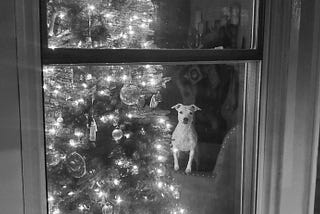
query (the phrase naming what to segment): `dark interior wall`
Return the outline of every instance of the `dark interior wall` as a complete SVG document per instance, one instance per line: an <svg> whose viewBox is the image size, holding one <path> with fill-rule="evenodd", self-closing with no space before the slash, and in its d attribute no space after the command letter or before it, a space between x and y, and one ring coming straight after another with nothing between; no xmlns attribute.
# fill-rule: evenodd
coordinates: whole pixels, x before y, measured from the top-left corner
<svg viewBox="0 0 320 214"><path fill-rule="evenodd" d="M2 0L0 3L0 26L1 30L0 39L0 98L1 102L0 109L0 137L0 209L0 213L5 214L23 214L23 203L21 167L20 132L19 123L20 125L19 113L18 92L17 69L16 51L15 18L15 1L9 0Z"/></svg>

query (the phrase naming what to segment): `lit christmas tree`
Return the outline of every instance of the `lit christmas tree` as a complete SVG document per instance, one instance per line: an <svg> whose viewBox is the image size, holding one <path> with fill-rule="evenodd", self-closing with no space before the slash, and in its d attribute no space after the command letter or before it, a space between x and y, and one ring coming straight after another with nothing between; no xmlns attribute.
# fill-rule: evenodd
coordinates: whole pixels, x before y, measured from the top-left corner
<svg viewBox="0 0 320 214"><path fill-rule="evenodd" d="M44 68L44 77L46 132L46 146L49 212L53 214L64 213L138 213L184 213L184 209L179 206L178 201L180 193L178 187L171 174L172 170L170 142L172 127L166 115L170 112L158 109L158 104L161 100L161 90L171 78L163 76L164 68L160 66L149 65L143 66L110 66L106 67L90 66L49 66Z"/></svg>
<svg viewBox="0 0 320 214"><path fill-rule="evenodd" d="M171 79L164 76L164 67L152 65L102 66L48 66L44 68L44 76L46 143L47 177L49 214L87 213L98 214L149 214L184 213L185 211L179 204L180 191L171 174L172 170L170 141L172 128L167 116L169 111L159 109L158 104L161 100L161 91ZM156 17L156 7L151 0L51 0L47 2L48 28L48 43L50 48L157 48L153 41Z"/></svg>
<svg viewBox="0 0 320 214"><path fill-rule="evenodd" d="M49 47L52 48L64 47L69 48L156 48L153 43L154 27L154 22L156 18L156 7L151 0L49 0L47 5L48 11L48 27Z"/></svg>

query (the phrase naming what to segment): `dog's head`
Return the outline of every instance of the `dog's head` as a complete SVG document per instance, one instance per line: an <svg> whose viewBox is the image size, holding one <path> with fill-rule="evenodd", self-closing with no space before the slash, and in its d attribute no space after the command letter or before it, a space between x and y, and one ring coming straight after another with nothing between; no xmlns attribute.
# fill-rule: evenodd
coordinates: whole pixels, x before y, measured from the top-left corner
<svg viewBox="0 0 320 214"><path fill-rule="evenodd" d="M179 123L188 124L192 124L194 116L194 112L201 110L200 108L194 105L195 104L189 105L178 104L174 106L173 105L172 109L176 109L178 113L178 119Z"/></svg>

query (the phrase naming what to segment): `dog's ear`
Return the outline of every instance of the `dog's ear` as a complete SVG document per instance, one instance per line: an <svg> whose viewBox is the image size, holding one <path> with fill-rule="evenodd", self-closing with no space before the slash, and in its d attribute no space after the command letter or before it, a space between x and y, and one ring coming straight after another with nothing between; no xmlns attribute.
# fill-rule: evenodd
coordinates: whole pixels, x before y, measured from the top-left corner
<svg viewBox="0 0 320 214"><path fill-rule="evenodd" d="M191 110L195 112L195 111L202 110L200 108L193 104L192 106L191 104Z"/></svg>
<svg viewBox="0 0 320 214"><path fill-rule="evenodd" d="M180 104L176 104L176 105L171 107L172 109L176 109L176 110L180 108L182 104L178 103Z"/></svg>

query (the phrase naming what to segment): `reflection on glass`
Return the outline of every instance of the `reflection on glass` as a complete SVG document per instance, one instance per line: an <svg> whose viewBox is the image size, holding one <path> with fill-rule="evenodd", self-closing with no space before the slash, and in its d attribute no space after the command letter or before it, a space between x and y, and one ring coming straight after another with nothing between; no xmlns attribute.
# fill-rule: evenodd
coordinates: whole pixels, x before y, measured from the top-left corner
<svg viewBox="0 0 320 214"><path fill-rule="evenodd" d="M220 65L181 65L177 66L145 65L99 66L46 66L43 71L44 81L47 179L49 214L90 213L109 214L172 214L176 213L203 214L217 213L221 214L238 213L240 205L241 145L242 102L244 78L244 64Z"/></svg>
<svg viewBox="0 0 320 214"><path fill-rule="evenodd" d="M222 0L132 0L48 0L47 7L47 11L48 43L50 48L136 48L140 49L173 48L181 48L186 49L195 48L237 49L250 48L252 21L253 0L238 0L238 2Z"/></svg>

